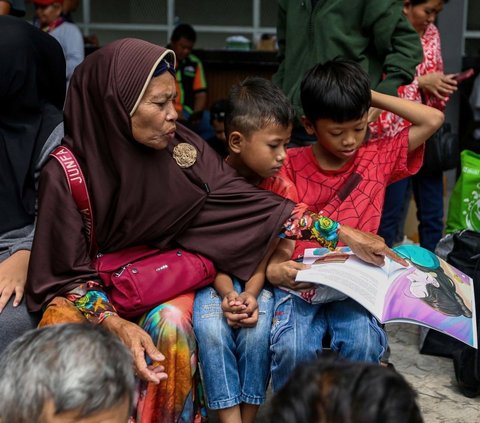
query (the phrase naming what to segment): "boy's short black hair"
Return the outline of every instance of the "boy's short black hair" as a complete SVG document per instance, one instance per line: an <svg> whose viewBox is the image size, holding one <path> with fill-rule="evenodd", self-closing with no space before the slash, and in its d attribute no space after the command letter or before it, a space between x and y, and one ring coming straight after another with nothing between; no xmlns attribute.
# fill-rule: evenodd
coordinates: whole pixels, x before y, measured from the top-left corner
<svg viewBox="0 0 480 423"><path fill-rule="evenodd" d="M335 423L345 422L368 423L424 423L416 399L416 393L404 378L393 369L383 367L373 363L350 362L340 358L333 354L324 353L316 360L301 364L293 371L288 381L272 398L272 409L270 421L274 423L299 423L308 422Z"/></svg>
<svg viewBox="0 0 480 423"><path fill-rule="evenodd" d="M227 136L234 131L237 131L248 137L253 132L264 128L270 124L274 124L286 127L293 123L294 111L288 99L282 91L272 82L264 78L256 77L249 77L242 81L232 86L230 90L226 105L225 122L225 132Z"/></svg>
<svg viewBox="0 0 480 423"><path fill-rule="evenodd" d="M339 123L359 119L367 112L371 104L371 96L369 76L356 62L345 60L335 60L321 64L317 64L306 73L301 83L301 100L305 116L313 123L319 119L329 119Z"/></svg>
<svg viewBox="0 0 480 423"><path fill-rule="evenodd" d="M182 37L193 43L197 42L196 41L196 36L197 38L196 32L192 26L188 24L184 23L185 24L180 24L176 26L170 38L171 42L179 41Z"/></svg>

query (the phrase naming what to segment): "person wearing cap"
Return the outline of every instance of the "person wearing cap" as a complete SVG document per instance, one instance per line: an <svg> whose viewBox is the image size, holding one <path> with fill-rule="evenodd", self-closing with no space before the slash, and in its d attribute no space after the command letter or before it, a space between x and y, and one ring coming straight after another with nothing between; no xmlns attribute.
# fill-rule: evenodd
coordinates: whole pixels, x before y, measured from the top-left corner
<svg viewBox="0 0 480 423"><path fill-rule="evenodd" d="M36 19L36 26L53 36L61 45L66 61L66 80L68 84L76 66L84 60L84 47L83 36L80 30L75 24L66 21L62 15L63 5L63 0L34 0Z"/></svg>

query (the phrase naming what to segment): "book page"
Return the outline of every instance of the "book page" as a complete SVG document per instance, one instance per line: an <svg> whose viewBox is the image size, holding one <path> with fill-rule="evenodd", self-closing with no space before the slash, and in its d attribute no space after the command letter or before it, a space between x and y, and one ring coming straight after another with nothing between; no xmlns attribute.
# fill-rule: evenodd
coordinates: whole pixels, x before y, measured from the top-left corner
<svg viewBox="0 0 480 423"><path fill-rule="evenodd" d="M405 267L387 258L383 267L371 265L357 258L348 247L341 247L332 252L324 248L306 249L303 262L312 265L310 269L299 271L295 280L320 284L334 288L350 297L365 307L383 323L397 321L423 325L439 331L477 348L478 344L475 305L472 279L427 250L415 245L403 245L393 248L395 252L406 259L409 265Z"/></svg>
<svg viewBox="0 0 480 423"><path fill-rule="evenodd" d="M385 322L400 321L412 321L437 330L453 337L474 347L478 347L475 307L472 279L431 252L418 246L412 245L402 245L393 249L413 265L408 268L396 267L390 269L390 281L389 288L386 294L383 315Z"/></svg>
<svg viewBox="0 0 480 423"><path fill-rule="evenodd" d="M303 262L307 264L311 264L311 268L297 272L296 281L302 281L325 285L337 289L361 304L377 317L378 320L382 321L383 302L388 288L388 278L387 274L389 265L387 261L383 268L373 265L368 264L357 258L348 247L341 247L332 252L325 248L305 249Z"/></svg>

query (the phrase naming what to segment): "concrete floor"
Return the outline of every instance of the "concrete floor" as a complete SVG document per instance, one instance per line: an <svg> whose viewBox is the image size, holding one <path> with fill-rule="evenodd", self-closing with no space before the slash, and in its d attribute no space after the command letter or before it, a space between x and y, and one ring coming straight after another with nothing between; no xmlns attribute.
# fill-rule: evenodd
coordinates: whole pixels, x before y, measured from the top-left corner
<svg viewBox="0 0 480 423"><path fill-rule="evenodd" d="M416 390L418 395L418 402L424 418L425 423L480 423L480 397L472 399L463 396L456 387L455 377L451 359L419 354L418 349L419 327L411 324L388 324L387 328L391 349L391 361L398 372L402 374ZM256 423L269 423L268 417L269 405L268 401L261 409L256 419ZM215 423L219 421L216 415L212 412L209 419L209 423Z"/></svg>

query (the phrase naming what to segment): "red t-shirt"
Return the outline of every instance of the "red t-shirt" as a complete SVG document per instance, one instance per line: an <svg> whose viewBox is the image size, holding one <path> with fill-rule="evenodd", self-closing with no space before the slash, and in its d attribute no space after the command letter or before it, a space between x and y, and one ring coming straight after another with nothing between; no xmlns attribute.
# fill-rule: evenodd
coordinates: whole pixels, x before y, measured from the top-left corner
<svg viewBox="0 0 480 423"><path fill-rule="evenodd" d="M298 197L296 188L292 181L279 173L279 174L269 178L263 179L259 186L261 188L275 193L296 203L298 203Z"/></svg>
<svg viewBox="0 0 480 423"><path fill-rule="evenodd" d="M307 147L289 149L287 159L277 178L291 180L297 193L291 191L288 197L307 205L309 210L322 214L349 226L369 232L376 233L379 226L384 200L386 185L414 174L420 169L422 163L424 147L420 147L408 154L408 127L391 138L384 138L374 141L369 141L358 150L354 158L340 169L332 171L321 169L315 157L311 146ZM315 248L319 246L315 243L308 241L296 241L296 245L293 260L303 255L304 248ZM358 183L342 202L340 198L345 190L347 178L352 183ZM269 189L282 195L273 185ZM264 186L269 186L267 180Z"/></svg>

